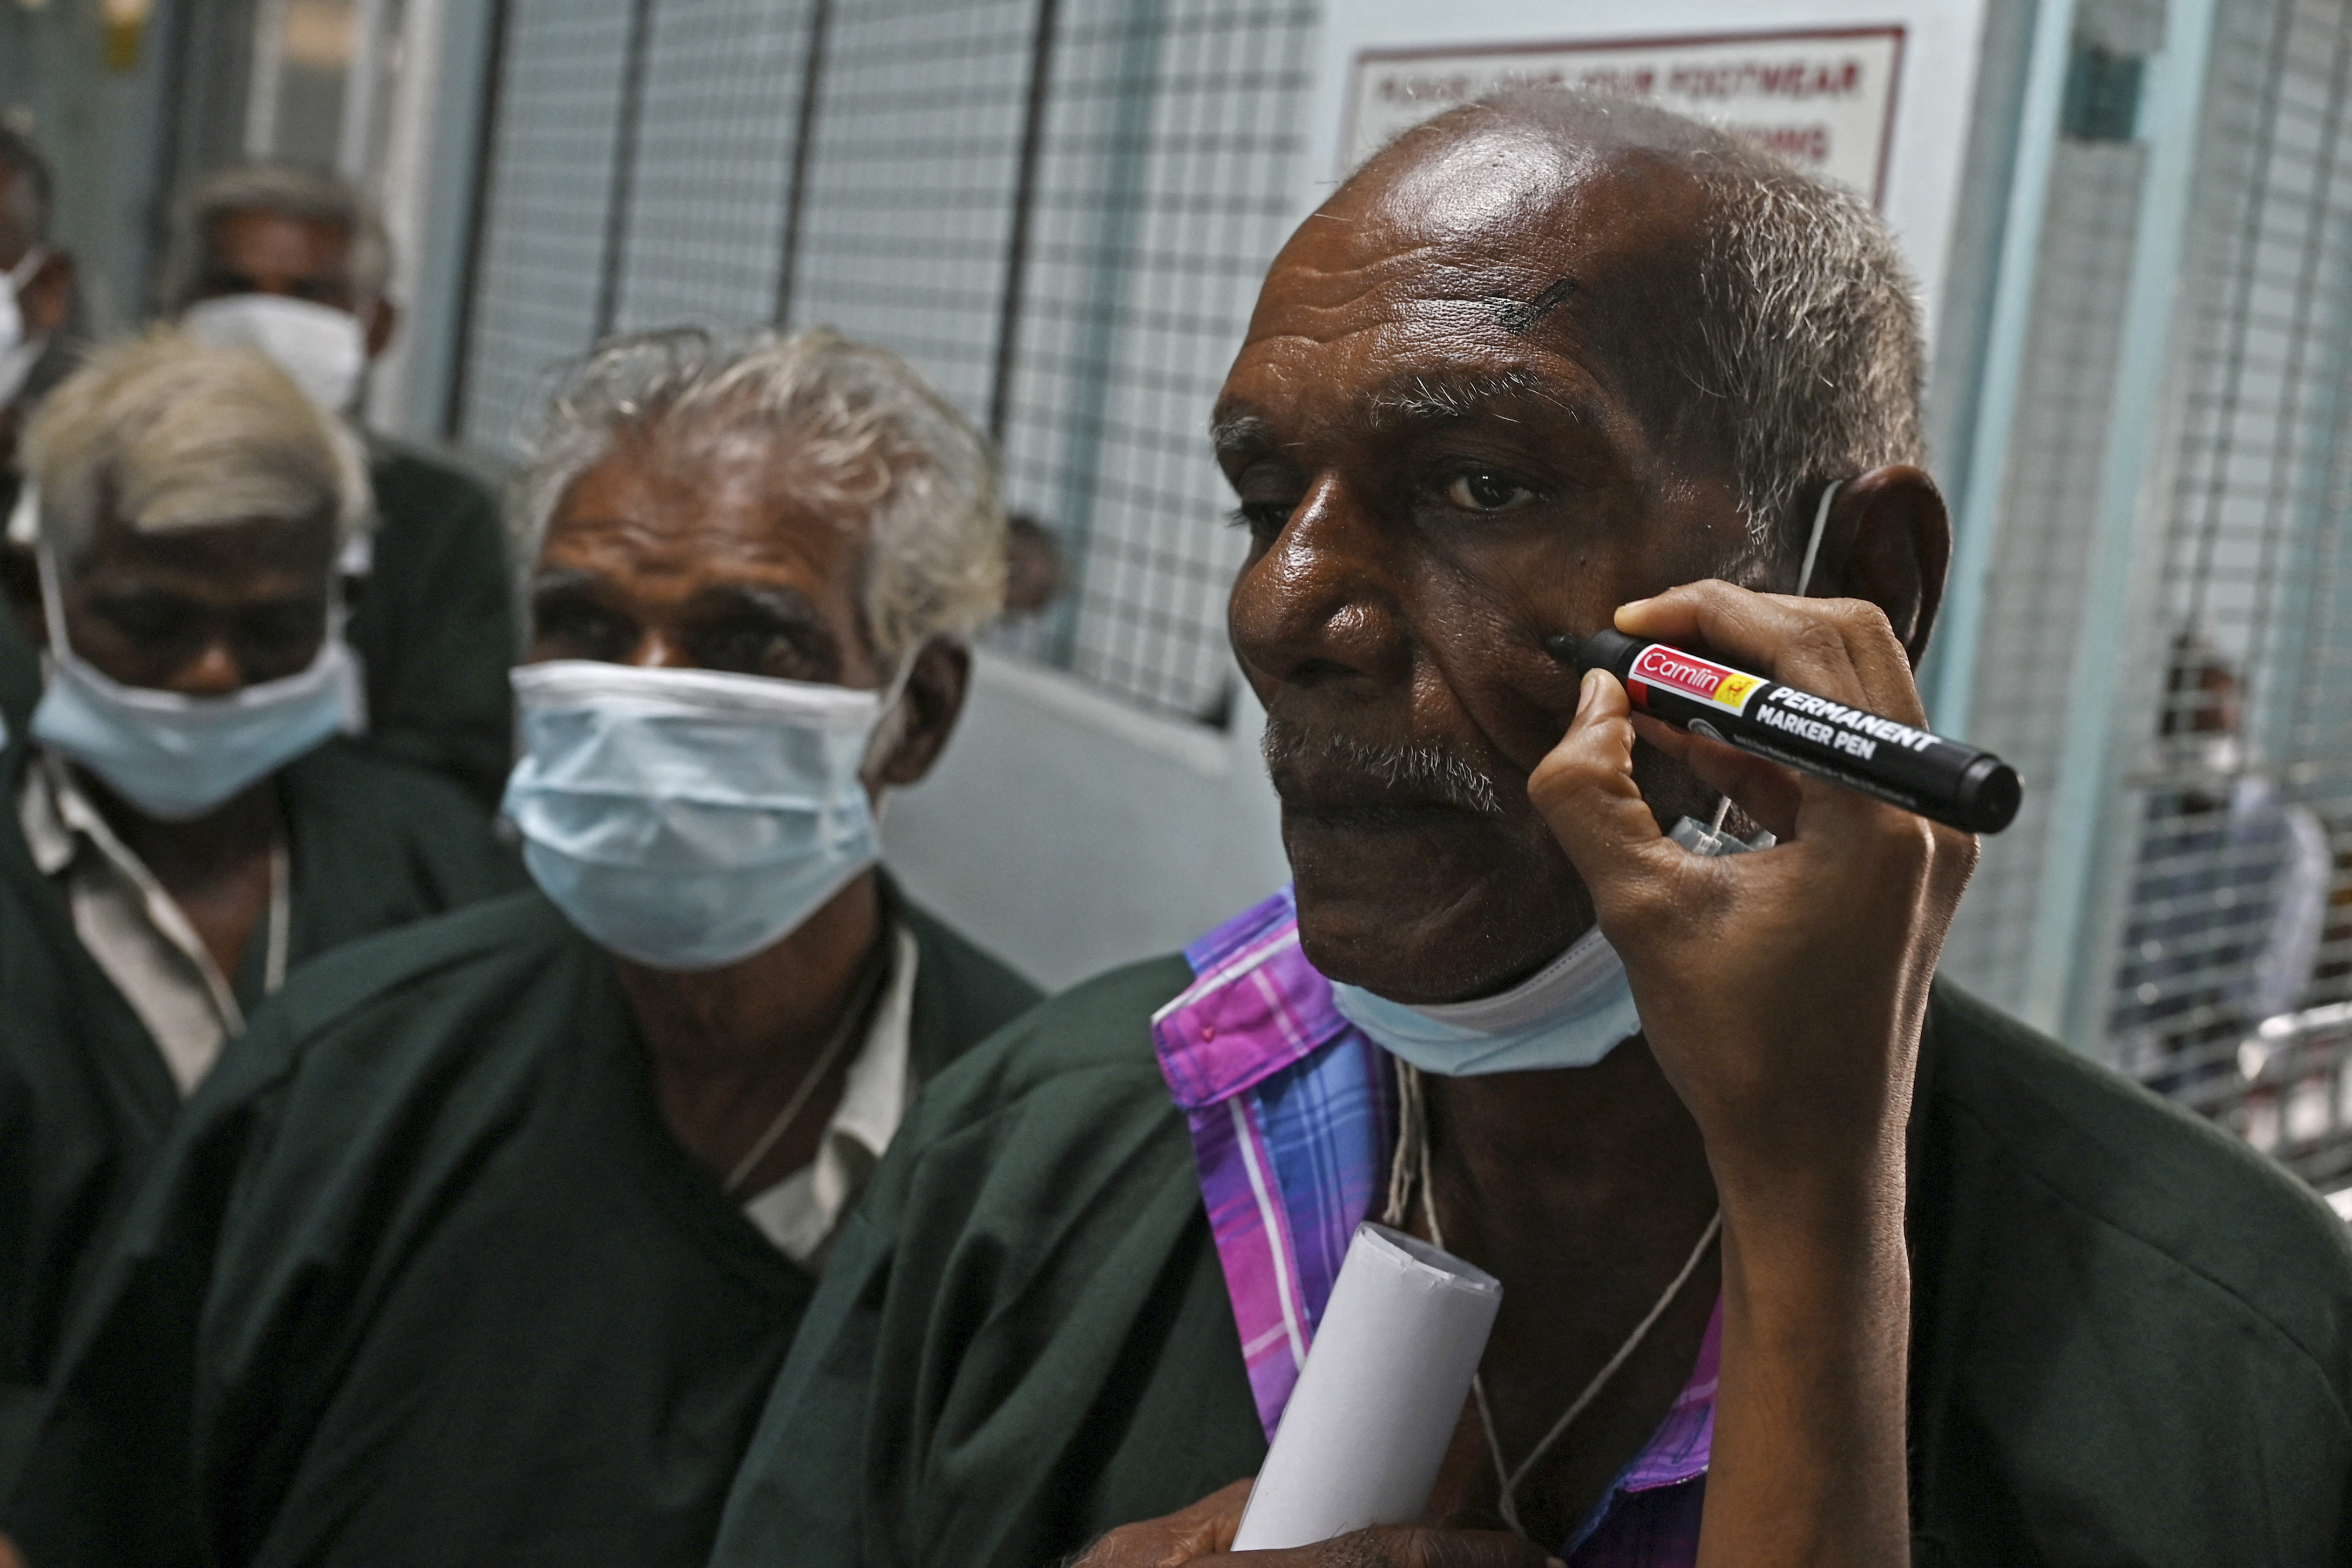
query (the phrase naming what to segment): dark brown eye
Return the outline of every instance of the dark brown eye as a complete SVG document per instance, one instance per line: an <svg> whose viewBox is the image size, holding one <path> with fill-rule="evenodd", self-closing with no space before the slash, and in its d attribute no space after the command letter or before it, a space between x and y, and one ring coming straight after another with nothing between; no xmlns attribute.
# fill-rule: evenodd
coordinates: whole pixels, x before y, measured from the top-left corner
<svg viewBox="0 0 2352 1568"><path fill-rule="evenodd" d="M1446 497L1452 504L1465 510L1483 512L1497 512L1512 508L1532 498L1533 493L1525 487L1495 475L1481 471L1470 471L1456 476L1447 486Z"/></svg>

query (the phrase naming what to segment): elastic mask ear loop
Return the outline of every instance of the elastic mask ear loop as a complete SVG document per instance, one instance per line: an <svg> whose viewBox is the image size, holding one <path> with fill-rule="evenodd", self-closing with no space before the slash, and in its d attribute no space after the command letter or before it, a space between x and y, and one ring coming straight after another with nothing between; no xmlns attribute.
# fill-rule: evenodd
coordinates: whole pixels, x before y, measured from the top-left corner
<svg viewBox="0 0 2352 1568"><path fill-rule="evenodd" d="M1818 504L1808 543L1802 560L1796 596L1806 597L1833 499L1842 486L1842 481L1832 481L1825 488Z"/></svg>
<svg viewBox="0 0 2352 1568"><path fill-rule="evenodd" d="M1842 486L1842 481L1832 481L1825 488L1818 502L1795 592L1798 597L1806 597L1833 500ZM1720 801L1710 826L1710 834L1717 839L1722 833L1732 803L1727 795Z"/></svg>
<svg viewBox="0 0 2352 1568"><path fill-rule="evenodd" d="M46 263L50 253L47 246L36 246L27 249L16 267L8 270L5 276L12 287L20 292L33 278Z"/></svg>
<svg viewBox="0 0 2352 1568"><path fill-rule="evenodd" d="M44 655L53 660L72 657L67 632L54 546L39 525L37 504L28 482L11 517L8 529L10 539L16 540L21 524L34 550L43 604L47 643Z"/></svg>
<svg viewBox="0 0 2352 1568"><path fill-rule="evenodd" d="M904 736L904 726L892 723L924 644L919 644L902 656L897 668L886 685L877 709L877 722L859 768L861 779L887 753L894 749ZM875 826L877 831L881 827L890 792L887 784L877 783L869 789Z"/></svg>

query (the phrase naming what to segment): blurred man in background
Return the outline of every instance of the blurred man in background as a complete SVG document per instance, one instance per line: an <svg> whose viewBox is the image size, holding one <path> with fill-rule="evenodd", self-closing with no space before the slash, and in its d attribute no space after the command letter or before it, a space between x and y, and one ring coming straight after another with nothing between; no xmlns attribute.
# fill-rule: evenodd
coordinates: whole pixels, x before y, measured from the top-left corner
<svg viewBox="0 0 2352 1568"><path fill-rule="evenodd" d="M843 1221L921 1082L1035 999L1035 990L902 897L877 868L879 798L924 776L947 743L967 690L967 638L999 605L1004 529L983 440L897 358L822 331L723 341L685 331L614 340L564 379L513 495L520 533L534 541L531 663L514 673L527 747L505 797L539 889L351 949L290 987L207 1095L124 1234L34 1470L4 1513L34 1563L565 1563L567 1568L699 1568L744 1441Z"/></svg>
<svg viewBox="0 0 2352 1568"><path fill-rule="evenodd" d="M386 754L448 771L485 801L494 801L510 760L510 698L504 677L518 648L504 547L492 498L475 480L416 450L370 434L370 473L380 523L371 538L342 563L353 584L350 641L365 674L367 743ZM368 365L385 350L399 322L387 289L393 261L387 235L370 202L342 180L302 169L268 164L233 168L210 176L190 191L176 211L163 277L163 308L204 341L256 346L277 361L318 405L339 417L356 420Z"/></svg>
<svg viewBox="0 0 2352 1568"><path fill-rule="evenodd" d="M39 706L0 754L11 809L0 845L0 1384L21 1390L42 1380L91 1245L111 1218L180 1108L291 967L343 942L518 886L520 870L458 788L438 774L358 749L344 738L356 700L332 565L368 519L364 466L354 440L264 357L162 333L104 350L47 398L25 436L28 529L36 536L41 601L23 632L50 655Z"/></svg>
<svg viewBox="0 0 2352 1568"><path fill-rule="evenodd" d="M12 511L20 482L16 458L23 425L37 396L63 374L70 363L75 296L73 257L53 242L54 183L47 162L31 139L0 124L0 519ZM0 726L21 726L39 695L37 658L18 639L11 618L0 614ZM35 595L28 555L0 559L0 584L13 600L28 601Z"/></svg>

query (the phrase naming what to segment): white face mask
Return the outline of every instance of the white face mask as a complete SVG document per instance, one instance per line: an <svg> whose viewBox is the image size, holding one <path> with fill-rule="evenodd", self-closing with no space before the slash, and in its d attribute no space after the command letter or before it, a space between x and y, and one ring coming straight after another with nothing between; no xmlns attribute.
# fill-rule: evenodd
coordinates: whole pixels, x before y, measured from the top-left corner
<svg viewBox="0 0 2352 1568"><path fill-rule="evenodd" d="M526 865L541 889L587 936L607 949L656 968L688 970L721 967L761 950L789 934L879 857L875 811L860 776L903 684L905 668L887 693L732 674L562 659L513 670L525 755L511 775L502 809L524 834Z"/></svg>
<svg viewBox="0 0 2352 1568"><path fill-rule="evenodd" d="M217 347L251 347L261 350L287 372L314 402L332 414L342 415L354 408L366 362L364 331L353 314L313 302L273 295L243 294L199 301L182 313L181 326L200 341Z"/></svg>
<svg viewBox="0 0 2352 1568"><path fill-rule="evenodd" d="M176 821L202 816L339 732L356 733L363 727L359 670L343 640L340 607L331 610L328 633L311 664L294 675L247 686L227 696L203 698L121 684L84 662L69 646L53 555L46 542L38 550L43 599L49 632L48 680L29 727L35 737L97 775L115 793L152 818Z"/></svg>
<svg viewBox="0 0 2352 1568"><path fill-rule="evenodd" d="M37 246L28 249L14 268L0 276L0 408L14 401L47 345L47 335L29 336L20 297L40 269L49 254L46 248Z"/></svg>

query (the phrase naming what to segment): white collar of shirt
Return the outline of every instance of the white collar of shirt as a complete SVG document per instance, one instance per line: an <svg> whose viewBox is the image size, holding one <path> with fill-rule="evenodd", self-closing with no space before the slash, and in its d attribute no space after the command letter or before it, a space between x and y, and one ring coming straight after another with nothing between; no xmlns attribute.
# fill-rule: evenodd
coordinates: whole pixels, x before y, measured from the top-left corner
<svg viewBox="0 0 2352 1568"><path fill-rule="evenodd" d="M76 784L63 759L43 749L26 768L17 804L19 821L35 864L46 878L62 878L78 937L149 1030L183 1095L192 1092L216 1060L225 1042L243 1031L245 1019L229 980L220 970L184 912ZM259 937L272 943L271 978L282 972L283 914L275 896L272 914ZM273 875L282 880L286 873L282 851L273 861ZM96 854L83 857L84 843Z"/></svg>
<svg viewBox="0 0 2352 1568"><path fill-rule="evenodd" d="M835 1230L896 1134L917 1087L910 1060L912 1004L918 956L917 941L904 925L893 926L892 970L858 1052L849 1066L842 1096L821 1137L815 1160L749 1200L744 1214L789 1258L811 1269L820 1268Z"/></svg>

